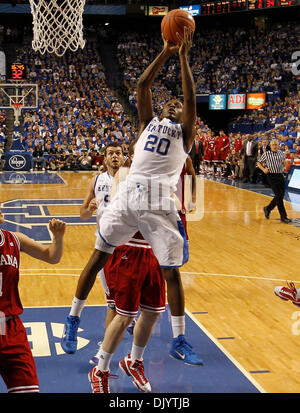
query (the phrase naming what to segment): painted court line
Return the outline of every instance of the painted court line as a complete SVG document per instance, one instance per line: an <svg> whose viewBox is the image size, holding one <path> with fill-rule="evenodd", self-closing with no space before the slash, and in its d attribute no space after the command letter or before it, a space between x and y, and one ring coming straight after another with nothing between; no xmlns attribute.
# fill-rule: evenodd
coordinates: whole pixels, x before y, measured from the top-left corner
<svg viewBox="0 0 300 413"><path fill-rule="evenodd" d="M181 274L195 275L208 276L224 277L237 278L254 279L266 281L281 281L285 282L287 281L291 281L291 280L267 277L257 276L244 275L230 274L222 274L210 273L190 272L181 272ZM292 282L299 282L299 280L296 280Z"/></svg>
<svg viewBox="0 0 300 413"><path fill-rule="evenodd" d="M208 211L204 209L203 211L199 211L207 214L218 214L235 213L263 213L263 211L261 210L249 210L245 209L241 210L210 210ZM187 217L189 216L188 214Z"/></svg>
<svg viewBox="0 0 300 413"><path fill-rule="evenodd" d="M193 314L208 314L208 312L193 312Z"/></svg>
<svg viewBox="0 0 300 413"><path fill-rule="evenodd" d="M270 371L268 370L261 370L259 371L250 371L251 374L264 373L270 373Z"/></svg>
<svg viewBox="0 0 300 413"><path fill-rule="evenodd" d="M50 306L52 305L47 305L43 306L39 305L40 306L27 306L23 308L29 308L27 309L34 308L69 308L72 306L70 305L56 305ZM107 307L107 305L105 304L85 304L85 307Z"/></svg>
<svg viewBox="0 0 300 413"><path fill-rule="evenodd" d="M190 311L186 310L185 311L186 313L211 340L226 356L241 372L261 393L267 393L263 387L251 376L233 356L219 343L218 339L215 338L193 315Z"/></svg>
<svg viewBox="0 0 300 413"><path fill-rule="evenodd" d="M221 340L232 340L236 338L234 337L219 337L216 339Z"/></svg>

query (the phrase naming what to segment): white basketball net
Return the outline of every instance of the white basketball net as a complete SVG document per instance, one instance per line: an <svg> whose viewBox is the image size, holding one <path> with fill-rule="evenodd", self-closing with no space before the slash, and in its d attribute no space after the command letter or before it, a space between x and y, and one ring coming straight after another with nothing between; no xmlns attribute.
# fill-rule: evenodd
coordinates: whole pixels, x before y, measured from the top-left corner
<svg viewBox="0 0 300 413"><path fill-rule="evenodd" d="M33 37L32 46L33 50L38 51L42 54L46 52L50 53L54 53L58 56L62 56L66 50L76 51L79 46L83 49L85 45L83 38L83 28L82 17L84 9L85 0L29 0L33 19Z"/></svg>

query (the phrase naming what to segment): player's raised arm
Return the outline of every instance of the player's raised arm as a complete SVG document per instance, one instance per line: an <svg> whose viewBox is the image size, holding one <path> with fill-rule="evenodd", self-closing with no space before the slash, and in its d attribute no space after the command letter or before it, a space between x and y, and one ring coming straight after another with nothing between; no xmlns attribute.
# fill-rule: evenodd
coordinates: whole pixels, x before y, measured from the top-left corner
<svg viewBox="0 0 300 413"><path fill-rule="evenodd" d="M183 128L185 148L188 153L190 150L196 134L195 127L195 123L197 114L196 105L196 94L195 85L191 69L188 60L188 55L189 51L192 46L193 34L193 29L186 27L184 29L184 38L181 38L179 34L177 35L181 42L179 50L179 56L181 69L182 79L182 85L184 101L183 108Z"/></svg>
<svg viewBox="0 0 300 413"><path fill-rule="evenodd" d="M137 88L137 107L140 124L139 134L143 131L145 127L153 117L153 113L152 96L151 88L154 80L162 66L164 65L168 58L177 52L179 47L171 44L164 39L163 38L164 45L162 50L154 60L145 70L141 76L138 81Z"/></svg>
<svg viewBox="0 0 300 413"><path fill-rule="evenodd" d="M20 242L20 250L33 257L34 258L44 261L48 263L55 264L59 262L62 256L63 250L63 239L65 232L66 227L66 223L60 220L56 219L52 219L49 223L49 228L53 235L53 240L51 245L45 245L35 241L23 234L17 232L16 234Z"/></svg>
<svg viewBox="0 0 300 413"><path fill-rule="evenodd" d="M93 177L90 181L88 190L85 198L81 207L80 208L80 217L82 220L86 220L92 217L93 213L97 210L97 205L94 190L95 185L96 177Z"/></svg>

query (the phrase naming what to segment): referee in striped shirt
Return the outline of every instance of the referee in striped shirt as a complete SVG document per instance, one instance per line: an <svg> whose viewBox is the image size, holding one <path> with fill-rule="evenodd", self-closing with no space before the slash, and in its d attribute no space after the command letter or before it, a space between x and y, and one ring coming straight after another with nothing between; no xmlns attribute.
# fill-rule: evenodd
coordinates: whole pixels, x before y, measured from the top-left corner
<svg viewBox="0 0 300 413"><path fill-rule="evenodd" d="M268 220L272 210L277 206L281 218L281 222L286 223L292 222L287 216L283 201L285 189L285 181L283 173L285 168L285 153L279 149L279 144L277 140L273 139L270 144L271 151L267 151L258 159L257 163L257 167L263 171L267 176L267 180L273 191L275 196L274 197L269 204L269 205L263 208L265 216Z"/></svg>

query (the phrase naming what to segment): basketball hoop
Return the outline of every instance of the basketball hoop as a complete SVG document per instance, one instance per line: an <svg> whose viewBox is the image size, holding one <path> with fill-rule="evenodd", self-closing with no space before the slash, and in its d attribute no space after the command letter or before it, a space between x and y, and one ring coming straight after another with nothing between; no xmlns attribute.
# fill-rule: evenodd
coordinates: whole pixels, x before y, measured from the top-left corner
<svg viewBox="0 0 300 413"><path fill-rule="evenodd" d="M63 55L68 48L74 52L80 47L83 49L85 45L83 37L83 28L82 17L84 9L85 0L29 0L33 19L33 37L32 46L33 50L38 51L42 54L49 53L54 53L59 57Z"/></svg>

